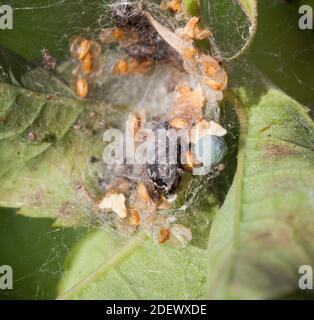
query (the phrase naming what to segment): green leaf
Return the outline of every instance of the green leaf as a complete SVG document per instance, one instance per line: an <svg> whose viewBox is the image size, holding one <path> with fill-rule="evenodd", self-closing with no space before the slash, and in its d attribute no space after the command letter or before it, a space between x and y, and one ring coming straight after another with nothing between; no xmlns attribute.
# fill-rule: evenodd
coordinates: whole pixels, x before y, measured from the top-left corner
<svg viewBox="0 0 314 320"><path fill-rule="evenodd" d="M68 252L71 248L83 235L83 230L77 229L57 229L52 227L53 219L35 219L15 214L15 211L11 209L0 209L0 265L10 265L13 270L13 290L0 290L0 299L55 299L57 292L57 285L63 275L63 265Z"/></svg>
<svg viewBox="0 0 314 320"><path fill-rule="evenodd" d="M208 292L207 297L220 299L233 298L249 299L276 298L293 293L298 287L298 269L302 264L314 265L314 217L313 213L314 197L313 179L314 175L314 125L303 107L280 91L267 86L260 92L251 74L253 92L243 88L238 90L238 96L234 98L234 105L238 106L241 129L237 172L230 191L222 208L215 218L211 229L208 250Z"/></svg>
<svg viewBox="0 0 314 320"><path fill-rule="evenodd" d="M93 35L93 31L100 27L98 19L101 15L100 12L104 11L104 1L101 0L92 2L85 0L80 1L74 0L22 0L7 0L6 4L12 6L14 11L13 20L13 30L1 30L0 35L0 44L14 51L27 59L35 59L41 56L41 49L46 48L52 54L58 58L64 58L68 45L68 41L71 36L77 34L86 34Z"/></svg>
<svg viewBox="0 0 314 320"><path fill-rule="evenodd" d="M146 239L148 235L141 233L131 240L122 239L117 233L103 230L97 230L92 232L81 241L77 245L72 251L65 265L65 275L59 289L59 299L189 299L198 299L202 297L206 282L205 251L201 249L191 246L181 249L176 248L166 245L156 245Z"/></svg>
<svg viewBox="0 0 314 320"><path fill-rule="evenodd" d="M113 112L103 105L98 105L91 102L51 96L0 83L0 100L5 102L3 105L0 147L1 152L0 163L1 173L0 178L1 206L20 207L19 213L33 217L47 217L58 218L55 224L62 225L73 224L84 225L84 215L91 213L87 203L79 199L75 188L77 181L95 188L96 184L87 160L92 156L101 156L103 146L99 126L88 118L91 111L105 114L107 123L113 124L117 111ZM151 242L139 243L137 238L123 239L111 231L98 231L93 233L77 245L66 266L63 290L67 290L78 282L80 290L74 288L77 298L134 298L134 292L142 297L149 297L148 291L156 297L168 299L198 298L202 296L206 280L205 249L200 249L207 241L211 216L209 208L215 212L216 204L214 200L205 194L206 185L200 190L201 204L200 208L194 206L189 213L185 212L178 220L193 227L193 243L199 247L193 246L183 249L156 245ZM122 279L117 283L116 268L121 265L122 274L133 266L134 270L129 288L124 288L127 282ZM46 290L40 285L40 297L49 297L53 296L55 279L52 279ZM46 74L41 75L43 70L33 71L38 83L46 79ZM92 282L88 275L97 266L96 279ZM28 132L35 132L36 141L29 141ZM79 131L73 129L73 123L80 123L83 128ZM148 290L145 284L151 282L156 291ZM94 129L94 136L85 132L85 127ZM165 281L161 282L155 273L162 274ZM32 75L23 75L24 83L27 76L32 80ZM23 296L23 293L15 292L16 295ZM201 223L201 228L194 228ZM181 194L187 196L183 189ZM81 288L81 280L85 285ZM29 295L34 295L33 290Z"/></svg>
<svg viewBox="0 0 314 320"><path fill-rule="evenodd" d="M212 48L214 54L219 58L226 61L229 61L237 58L249 48L255 35L257 27L257 17L258 13L257 6L257 0L238 0L234 1L226 0L184 0L184 4L186 8L187 12L190 16L201 15L204 23L213 33Z"/></svg>
<svg viewBox="0 0 314 320"><path fill-rule="evenodd" d="M50 217L72 220L72 213L78 218L85 207L78 198L76 186L79 182L88 185L92 181L96 181L95 168L87 161L92 156L101 158L103 150L102 134L103 130L101 126L102 116L95 120L89 116L91 112L101 115L110 110L107 105L37 93L0 82L0 99L2 103L0 117L0 189L1 195L0 206L21 208L20 212L31 216ZM106 117L107 124L113 124L112 119L118 111L111 111ZM74 124L81 125L78 130L73 129ZM37 72L37 83L40 84L40 74ZM67 93L69 89L64 89Z"/></svg>
<svg viewBox="0 0 314 320"><path fill-rule="evenodd" d="M61 1L57 0L30 0L26 1L8 0L6 4L11 5L14 10L14 30L3 30L0 34L0 44L12 50L28 59L38 59L41 55L41 51L44 47L59 59L64 58L67 53L68 41L71 36L78 34L96 38L98 29L110 21L101 21L106 14L105 4L109 1L96 0L92 3L87 0L78 1L74 0ZM234 1L226 0L184 0L187 11L190 15L202 15L206 24L213 32L219 55L225 59L233 59L238 56L248 48L256 31L257 0L238 0ZM59 14L66 11L67 15Z"/></svg>
<svg viewBox="0 0 314 320"><path fill-rule="evenodd" d="M295 0L286 2L276 1L259 1L258 14L258 27L257 32L249 52L249 59L257 68L277 86L287 94L306 106L313 110L311 115L313 120L314 102L314 89L313 64L312 57L314 56L313 35L313 30L300 30L298 22L301 16L298 11L301 4L310 4L309 0ZM314 9L314 2L312 1L313 7Z"/></svg>
<svg viewBox="0 0 314 320"><path fill-rule="evenodd" d="M251 0L237 0L242 9L247 15L252 25L255 24L256 24L257 14L257 1Z"/></svg>

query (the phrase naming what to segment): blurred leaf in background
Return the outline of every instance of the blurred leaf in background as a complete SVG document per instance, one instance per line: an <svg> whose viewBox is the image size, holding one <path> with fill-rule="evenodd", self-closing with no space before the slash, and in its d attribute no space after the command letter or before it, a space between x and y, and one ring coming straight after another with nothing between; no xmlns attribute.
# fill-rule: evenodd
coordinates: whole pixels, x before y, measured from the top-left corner
<svg viewBox="0 0 314 320"><path fill-rule="evenodd" d="M16 215L15 210L11 209L2 209L0 213L0 265L10 265L13 270L13 290L0 290L0 299L54 299L57 294L57 287L63 276L63 266L70 247L77 243L84 234L84 229L64 229L52 227L53 219L37 219Z"/></svg>
<svg viewBox="0 0 314 320"><path fill-rule="evenodd" d="M255 64L274 84L301 103L310 108L312 118L314 118L314 85L313 68L314 46L314 30L300 30L298 23L300 18L299 9L300 5L306 4L311 5L314 10L314 0L268 0L266 1L259 1L259 14L257 34L253 43L248 53L249 60Z"/></svg>

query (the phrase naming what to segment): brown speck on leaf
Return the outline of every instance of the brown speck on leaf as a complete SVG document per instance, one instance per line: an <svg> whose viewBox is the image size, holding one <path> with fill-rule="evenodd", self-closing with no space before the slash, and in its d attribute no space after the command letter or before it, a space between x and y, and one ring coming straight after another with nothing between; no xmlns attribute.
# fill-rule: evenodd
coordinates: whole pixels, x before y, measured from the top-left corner
<svg viewBox="0 0 314 320"><path fill-rule="evenodd" d="M267 248L275 246L280 246L286 245L290 241L293 236L293 234L289 226L278 226L273 228L273 230L260 230L253 234L251 239L261 248Z"/></svg>
<svg viewBox="0 0 314 320"><path fill-rule="evenodd" d="M100 161L100 159L94 156L91 156L89 159L89 163L92 164L94 164Z"/></svg>
<svg viewBox="0 0 314 320"><path fill-rule="evenodd" d="M92 110L89 114L90 119L93 119L94 120L98 118L99 116L99 114L97 112L93 111Z"/></svg>
<svg viewBox="0 0 314 320"><path fill-rule="evenodd" d="M79 201L85 201L93 205L95 204L95 199L90 193L87 189L81 182L77 182L75 189L76 189L76 195Z"/></svg>
<svg viewBox="0 0 314 320"><path fill-rule="evenodd" d="M56 95L54 94L48 94L46 97L46 98L48 101L52 100L56 98Z"/></svg>
<svg viewBox="0 0 314 320"><path fill-rule="evenodd" d="M45 199L45 189L42 187L38 187L33 193L28 196L27 202L31 205L35 206L39 206L44 203Z"/></svg>
<svg viewBox="0 0 314 320"><path fill-rule="evenodd" d="M267 144L262 146L262 157L265 163L266 162L272 162L280 160L290 156L293 156L298 155L298 152L290 147L285 145L269 144Z"/></svg>
<svg viewBox="0 0 314 320"><path fill-rule="evenodd" d="M225 164L221 163L219 164L215 167L215 170L221 172L225 169Z"/></svg>
<svg viewBox="0 0 314 320"><path fill-rule="evenodd" d="M73 212L73 208L70 202L68 201L65 202L64 201L58 209L57 214L58 217L63 219L70 218L71 218Z"/></svg>
<svg viewBox="0 0 314 320"><path fill-rule="evenodd" d="M37 140L37 136L35 132L34 131L30 131L27 136L28 137L28 141L31 142L35 142Z"/></svg>
<svg viewBox="0 0 314 320"><path fill-rule="evenodd" d="M81 125L77 123L78 124L74 124L73 127L74 130L79 131L81 129Z"/></svg>

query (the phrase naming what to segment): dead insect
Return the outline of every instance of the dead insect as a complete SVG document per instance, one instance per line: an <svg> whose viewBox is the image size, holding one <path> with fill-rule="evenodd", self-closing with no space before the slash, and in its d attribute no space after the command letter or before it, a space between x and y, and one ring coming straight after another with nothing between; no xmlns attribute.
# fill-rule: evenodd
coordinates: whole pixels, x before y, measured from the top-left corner
<svg viewBox="0 0 314 320"><path fill-rule="evenodd" d="M146 165L143 178L150 194L150 195L154 201L160 200L160 193L164 193L166 195L173 193L180 181L182 175L184 171L180 161L180 151L181 147L179 143L177 145L177 150L176 159L175 163L171 163L169 155L170 152L169 147L169 138L161 135L168 135L169 130L171 127L169 123L165 121L166 122L157 122L152 125L152 130L155 136L155 149L154 151L157 158L155 162L151 164L149 163ZM162 159L159 157L160 153L158 150L161 146L160 141L166 141L166 159Z"/></svg>
<svg viewBox="0 0 314 320"><path fill-rule="evenodd" d="M110 210L117 214L119 217L123 219L127 217L128 213L127 214L127 209L125 203L126 199L124 195L121 193L112 193L108 192L105 196L98 204L98 208L101 210Z"/></svg>
<svg viewBox="0 0 314 320"><path fill-rule="evenodd" d="M51 55L50 54L47 49L42 49L42 65L45 70L54 70L56 67L56 59Z"/></svg>

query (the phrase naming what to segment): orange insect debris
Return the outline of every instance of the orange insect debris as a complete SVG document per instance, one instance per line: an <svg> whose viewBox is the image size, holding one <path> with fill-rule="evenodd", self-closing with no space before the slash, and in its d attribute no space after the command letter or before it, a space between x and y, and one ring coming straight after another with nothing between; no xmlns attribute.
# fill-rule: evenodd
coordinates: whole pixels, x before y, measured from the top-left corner
<svg viewBox="0 0 314 320"><path fill-rule="evenodd" d="M114 67L114 69L118 74L123 75L127 73L128 69L128 65L126 60L119 60Z"/></svg>
<svg viewBox="0 0 314 320"><path fill-rule="evenodd" d="M161 229L159 232L159 243L164 243L170 239L171 233L169 229Z"/></svg>
<svg viewBox="0 0 314 320"><path fill-rule="evenodd" d="M83 60L82 63L82 70L86 73L91 73L93 71L94 61L93 57L91 53L87 53L87 54Z"/></svg>
<svg viewBox="0 0 314 320"><path fill-rule="evenodd" d="M181 0L172 0L168 1L166 0L162 0L160 4L160 8L163 12L164 11L168 10L174 13L178 13L183 11L182 4L181 5Z"/></svg>
<svg viewBox="0 0 314 320"><path fill-rule="evenodd" d="M91 45L91 41L86 39L82 39L81 37L75 36L77 37L73 37L70 41L70 50L72 57L76 59L77 60L82 60L86 56L90 49Z"/></svg>
<svg viewBox="0 0 314 320"><path fill-rule="evenodd" d="M175 98L174 102L170 108L169 117L178 117L191 120L200 120L202 117L202 109L205 103L205 99L202 93L200 86L193 90L186 86L182 86L177 89L179 96Z"/></svg>
<svg viewBox="0 0 314 320"><path fill-rule="evenodd" d="M120 193L108 193L110 194L106 194L104 198L98 203L98 208L101 210L111 210L115 213L121 218L123 219L127 217L127 209L125 203L126 199L124 195Z"/></svg>
<svg viewBox="0 0 314 320"><path fill-rule="evenodd" d="M189 169L193 169L195 163L194 158L194 157L191 151L187 151L185 154L186 163L186 167Z"/></svg>
<svg viewBox="0 0 314 320"><path fill-rule="evenodd" d="M76 92L79 97L83 98L87 97L89 91L88 86L87 80L83 78L79 78L76 83Z"/></svg>
<svg viewBox="0 0 314 320"><path fill-rule="evenodd" d="M183 55L184 59L189 60L196 56L197 52L197 50L193 48L188 47L184 49Z"/></svg>
<svg viewBox="0 0 314 320"><path fill-rule="evenodd" d="M122 29L117 27L118 28L114 28L112 32L112 36L114 40L118 41L123 39L125 36L125 35Z"/></svg>
<svg viewBox="0 0 314 320"><path fill-rule="evenodd" d="M137 190L137 199L140 201L148 203L152 202L152 200L146 187L144 184L145 183L140 182L138 185Z"/></svg>
<svg viewBox="0 0 314 320"><path fill-rule="evenodd" d="M152 63L153 62L148 60L140 62L133 58L131 58L127 60L119 60L113 67L113 72L119 75L124 75L128 74L130 75L139 74L143 74L147 72L151 69Z"/></svg>
<svg viewBox="0 0 314 320"><path fill-rule="evenodd" d="M170 123L171 126L176 129L182 129L188 126L189 124L189 122L182 118L175 118L171 120Z"/></svg>
<svg viewBox="0 0 314 320"><path fill-rule="evenodd" d="M196 61L200 66L203 75L208 76L213 76L220 68L220 66L217 60L210 56L208 55L202 54L196 57Z"/></svg>
<svg viewBox="0 0 314 320"><path fill-rule="evenodd" d="M140 223L140 216L137 210L131 208L130 211L130 224L133 225L138 226Z"/></svg>
<svg viewBox="0 0 314 320"><path fill-rule="evenodd" d="M212 34L209 30L205 29L200 29L199 24L200 18L198 17L192 17L187 23L185 27L184 28L180 28L176 30L176 33L183 38L188 39L198 40L202 40L207 38L211 36Z"/></svg>
<svg viewBox="0 0 314 320"><path fill-rule="evenodd" d="M224 86L223 84L215 80L208 78L207 77L204 81L207 86L215 91L219 91L223 90Z"/></svg>

